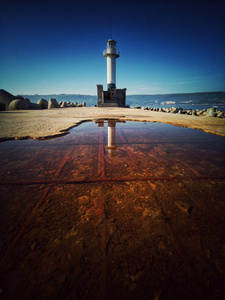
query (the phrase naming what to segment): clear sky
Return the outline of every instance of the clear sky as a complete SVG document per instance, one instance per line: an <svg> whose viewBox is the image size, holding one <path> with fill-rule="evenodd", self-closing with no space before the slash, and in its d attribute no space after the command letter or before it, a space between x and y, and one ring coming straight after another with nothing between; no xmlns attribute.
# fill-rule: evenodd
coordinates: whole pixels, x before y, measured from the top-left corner
<svg viewBox="0 0 225 300"><path fill-rule="evenodd" d="M106 59L101 55L106 46L107 39L111 38L111 26L112 28L112 38L117 41L117 47L120 51L120 56L116 61L117 66L116 79L117 88L127 88L127 94L153 94L219 91L225 91L225 1L209 0L170 1L150 0L113 0L109 1L89 0L60 1L54 0L0 0L0 87L13 94L46 94L55 93L96 94L96 84L103 84L106 90Z"/></svg>

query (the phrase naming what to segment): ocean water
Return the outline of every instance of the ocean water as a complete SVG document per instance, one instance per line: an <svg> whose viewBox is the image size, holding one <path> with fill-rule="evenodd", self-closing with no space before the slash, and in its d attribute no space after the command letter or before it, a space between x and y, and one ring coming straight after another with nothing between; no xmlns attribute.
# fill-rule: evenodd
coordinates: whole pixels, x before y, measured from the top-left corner
<svg viewBox="0 0 225 300"><path fill-rule="evenodd" d="M143 107L147 106L156 107L181 107L184 109L206 109L214 106L223 111L225 111L225 92L211 92L209 93L196 93L176 94L142 95L127 95L126 100L126 104L132 106L139 106ZM48 100L50 98L54 98L58 101L73 102L81 103L85 101L87 106L93 106L97 105L97 96L95 95L64 94L39 95L38 94L34 95L22 95L28 98L35 103L41 98Z"/></svg>
<svg viewBox="0 0 225 300"><path fill-rule="evenodd" d="M201 110L202 109L206 109L210 107L215 107L220 110L225 111L225 92L214 92L210 93L202 93L180 94L176 94L154 95L135 95L127 96L127 104L133 106L140 105L141 107L146 106L150 106L154 108L157 107L181 107L184 109L192 109L196 110L197 109Z"/></svg>

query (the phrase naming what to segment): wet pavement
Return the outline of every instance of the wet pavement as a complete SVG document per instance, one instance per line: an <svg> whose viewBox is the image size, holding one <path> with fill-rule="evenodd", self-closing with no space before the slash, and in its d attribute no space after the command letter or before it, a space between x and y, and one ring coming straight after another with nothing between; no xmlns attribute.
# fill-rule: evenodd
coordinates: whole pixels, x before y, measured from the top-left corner
<svg viewBox="0 0 225 300"><path fill-rule="evenodd" d="M71 130L70 134L55 139L42 141L32 140L0 142L0 191L1 195L0 210L0 244L1 268L0 299L174 299L223 299L225 295L224 289L225 263L225 204L224 200L225 188L225 138L195 130L158 123L128 122L109 120L99 120L95 122L86 122Z"/></svg>

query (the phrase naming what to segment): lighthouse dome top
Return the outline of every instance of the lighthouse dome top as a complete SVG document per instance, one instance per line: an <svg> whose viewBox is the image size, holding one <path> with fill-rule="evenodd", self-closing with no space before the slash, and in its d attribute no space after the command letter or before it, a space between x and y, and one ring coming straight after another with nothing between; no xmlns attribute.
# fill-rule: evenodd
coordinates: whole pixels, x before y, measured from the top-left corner
<svg viewBox="0 0 225 300"><path fill-rule="evenodd" d="M107 40L107 48L116 48L116 41L112 39L108 39L110 40Z"/></svg>

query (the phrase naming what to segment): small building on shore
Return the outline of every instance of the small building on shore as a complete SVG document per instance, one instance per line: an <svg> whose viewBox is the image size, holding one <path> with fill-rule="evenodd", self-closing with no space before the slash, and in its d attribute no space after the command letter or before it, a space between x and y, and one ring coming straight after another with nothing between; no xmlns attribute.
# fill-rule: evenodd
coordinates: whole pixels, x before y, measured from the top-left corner
<svg viewBox="0 0 225 300"><path fill-rule="evenodd" d="M103 91L103 85L97 85L97 103L99 107L125 107L126 103L126 88L121 89L117 89L116 86L116 60L120 55L119 51L116 47L116 41L110 38L107 42L107 48L103 51L103 55L107 60L107 91Z"/></svg>

